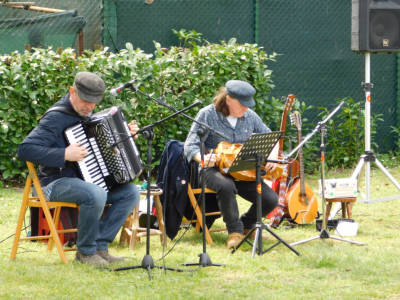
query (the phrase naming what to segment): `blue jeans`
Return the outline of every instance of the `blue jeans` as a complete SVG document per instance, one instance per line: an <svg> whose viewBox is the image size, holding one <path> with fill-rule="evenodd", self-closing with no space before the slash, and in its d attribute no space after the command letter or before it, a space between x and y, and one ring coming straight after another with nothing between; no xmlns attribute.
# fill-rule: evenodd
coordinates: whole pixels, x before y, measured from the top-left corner
<svg viewBox="0 0 400 300"><path fill-rule="evenodd" d="M100 187L94 184L75 178L64 177L54 181L45 187L46 190L51 189L49 201L58 201L76 203L80 206L78 221L78 234L77 247L79 252L85 255L91 255L95 253L99 250L108 250L108 244L112 242L129 214L133 211L139 201L140 195L135 185L131 184L125 184L117 186L107 193ZM103 218L102 216L105 204L111 204Z"/></svg>

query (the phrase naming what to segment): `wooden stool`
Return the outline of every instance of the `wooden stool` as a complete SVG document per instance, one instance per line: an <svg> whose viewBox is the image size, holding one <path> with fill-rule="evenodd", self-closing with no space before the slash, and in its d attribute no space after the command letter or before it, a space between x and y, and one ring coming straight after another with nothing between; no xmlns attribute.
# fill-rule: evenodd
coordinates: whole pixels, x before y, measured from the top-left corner
<svg viewBox="0 0 400 300"><path fill-rule="evenodd" d="M326 217L328 220L333 201L334 202L341 202L342 212L342 218L344 219L349 218L347 219L352 219L352 203L356 201L356 197L349 197L347 198L337 198L325 199L327 203L326 213Z"/></svg>
<svg viewBox="0 0 400 300"><path fill-rule="evenodd" d="M147 232L147 228L139 226L139 203L132 213L128 217L123 225L121 234L120 239L120 245L129 244L129 249L133 250L136 243L141 237L146 236ZM155 229L150 229L150 235L160 235L160 240L163 245L165 245L166 241L164 237L164 225L162 207L159 197L163 192L160 188L155 190L151 190L150 195L153 196L153 200L156 207L159 230ZM142 195L147 195L147 190L141 190L140 193Z"/></svg>

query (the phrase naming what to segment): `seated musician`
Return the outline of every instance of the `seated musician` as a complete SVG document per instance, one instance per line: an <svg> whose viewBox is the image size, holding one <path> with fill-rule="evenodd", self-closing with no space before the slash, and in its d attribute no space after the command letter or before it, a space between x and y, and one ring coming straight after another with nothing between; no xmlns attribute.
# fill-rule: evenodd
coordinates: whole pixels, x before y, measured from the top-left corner
<svg viewBox="0 0 400 300"><path fill-rule="evenodd" d="M228 175L223 175L215 165L217 156L211 151L224 139L210 130L205 141L206 154L204 162L207 167L204 177L206 186L216 191L216 198L229 234L227 242L228 248L234 248L254 226L256 222L256 181L238 181ZM230 80L222 87L214 98L213 103L201 109L197 115L196 120L204 123L229 138L228 143L245 143L252 133L265 133L271 131L255 112L248 108L256 106L253 98L255 91L254 87L245 81L235 80ZM200 162L200 139L197 133L199 125L194 122L185 142L184 151L189 162L192 160ZM262 215L264 216L274 209L279 201L276 194L268 185L262 182ZM238 205L236 199L236 193L252 203L249 210L239 217ZM265 168L266 172L275 170L276 164L267 162ZM256 236L254 231L252 237ZM277 150L276 154L274 158L277 158Z"/></svg>
<svg viewBox="0 0 400 300"><path fill-rule="evenodd" d="M108 244L112 242L129 214L138 203L140 195L135 185L131 184L117 185L107 193L104 189L95 184L84 181L79 178L78 171L73 162L82 161L88 153L85 147L77 143L68 146L63 134L66 128L91 115L95 105L102 100L105 89L105 83L100 77L93 73L87 72L79 72L75 77L73 86L69 88L69 93L52 106L64 108L68 113L56 110L48 112L41 119L37 127L32 130L19 147L18 156L24 160L39 164L39 178L49 201L76 202L80 207L78 222L78 232L76 261L87 264L103 266L115 262L120 261L124 258L109 255L108 250ZM131 134L135 134L139 130L135 123L131 122L129 126ZM105 204L110 204L106 214L102 217Z"/></svg>

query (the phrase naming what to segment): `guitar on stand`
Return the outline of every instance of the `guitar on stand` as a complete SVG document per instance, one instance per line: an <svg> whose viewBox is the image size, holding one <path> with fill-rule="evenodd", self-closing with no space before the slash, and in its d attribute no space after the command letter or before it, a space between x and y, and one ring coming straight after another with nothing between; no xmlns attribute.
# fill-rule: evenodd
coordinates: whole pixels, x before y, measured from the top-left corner
<svg viewBox="0 0 400 300"><path fill-rule="evenodd" d="M285 200L287 204L289 214L291 218L295 223L300 224L309 224L316 218L318 210L318 203L316 197L313 192L311 188L305 184L304 175L304 170L303 153L301 147L298 152L298 157L300 168L299 176L294 182L292 186L290 187ZM300 112L296 111L290 115L291 122L297 129L297 133L298 143L300 143L302 139L301 134L301 117Z"/></svg>
<svg viewBox="0 0 400 300"><path fill-rule="evenodd" d="M270 220L270 226L274 228L278 227L282 221L284 217L289 217L287 208L287 204L285 200L287 189L287 181L290 176L298 176L293 174L298 174L298 168L295 160L288 165L283 165L283 170L282 174L280 178L274 182L273 186L273 190L278 193L279 198L278 205L274 210L270 212L267 216ZM282 132L282 136L279 142L279 157L283 157L283 151L284 137L286 128L287 116L292 107L296 97L294 94L289 94L286 100L281 121L280 130Z"/></svg>

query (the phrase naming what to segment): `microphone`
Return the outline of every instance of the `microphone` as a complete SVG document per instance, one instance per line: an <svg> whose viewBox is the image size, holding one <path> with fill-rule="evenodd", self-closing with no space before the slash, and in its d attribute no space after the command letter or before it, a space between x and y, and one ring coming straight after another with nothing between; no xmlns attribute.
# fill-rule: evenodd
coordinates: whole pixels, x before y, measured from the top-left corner
<svg viewBox="0 0 400 300"><path fill-rule="evenodd" d="M137 80L138 79L134 79L118 87L114 88L110 90L110 94L113 96L116 96L124 90L124 89L132 87L133 85Z"/></svg>

